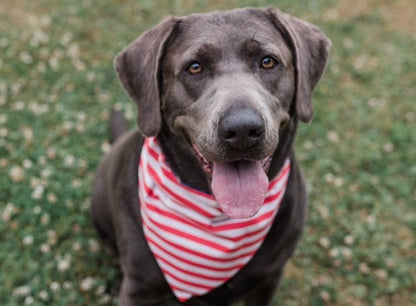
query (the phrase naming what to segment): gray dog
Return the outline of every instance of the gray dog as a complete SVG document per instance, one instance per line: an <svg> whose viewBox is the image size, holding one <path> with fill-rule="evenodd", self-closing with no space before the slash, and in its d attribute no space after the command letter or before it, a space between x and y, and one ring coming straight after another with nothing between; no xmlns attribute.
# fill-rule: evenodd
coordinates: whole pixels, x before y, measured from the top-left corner
<svg viewBox="0 0 416 306"><path fill-rule="evenodd" d="M228 305L241 301L248 305L268 305L279 282L286 262L293 252L302 231L307 203L305 185L292 145L298 121L310 122L313 114L311 95L325 68L331 41L316 27L273 8L261 9L248 8L229 11L169 18L143 34L116 57L115 66L122 85L138 107L138 130L124 133L119 116L113 118L113 136L118 139L98 170L92 201L91 215L99 234L119 258L122 276L119 296L121 305L157 305L176 300L188 305Z"/></svg>

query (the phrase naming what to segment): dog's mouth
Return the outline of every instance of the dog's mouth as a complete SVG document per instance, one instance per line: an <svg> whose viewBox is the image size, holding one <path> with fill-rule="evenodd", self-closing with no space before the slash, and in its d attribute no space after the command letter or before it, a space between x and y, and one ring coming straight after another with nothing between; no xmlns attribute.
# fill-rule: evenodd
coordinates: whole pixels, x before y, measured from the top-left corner
<svg viewBox="0 0 416 306"><path fill-rule="evenodd" d="M253 161L241 159L225 163L212 162L206 159L194 143L193 146L197 156L201 163L206 173L212 178L211 183L211 190L222 211L231 218L248 218L254 216L261 207L264 202L269 183L268 178L266 174L271 162L271 156L259 161Z"/></svg>

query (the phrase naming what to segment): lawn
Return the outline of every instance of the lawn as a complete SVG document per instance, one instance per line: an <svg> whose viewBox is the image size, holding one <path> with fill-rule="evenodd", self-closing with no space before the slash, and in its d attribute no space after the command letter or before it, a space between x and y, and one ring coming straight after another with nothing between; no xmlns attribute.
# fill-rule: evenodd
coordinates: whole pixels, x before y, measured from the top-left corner
<svg viewBox="0 0 416 306"><path fill-rule="evenodd" d="M273 5L320 26L333 42L329 66L314 95L315 118L311 125L301 125L296 142L297 152L307 178L310 197L309 219L300 245L288 266L274 305L416 305L416 108L416 29L415 24L416 4L415 0L283 0L279 1L257 0L182 0L178 1L124 0L79 1L27 0L1 0L0 8L0 305L112 305L117 303L105 291L116 274L115 262L101 245L87 215L95 168L109 147L108 123L109 111L114 107L123 109L133 129L136 110L118 83L112 64L115 54L142 32L169 14L177 15L236 7Z"/></svg>

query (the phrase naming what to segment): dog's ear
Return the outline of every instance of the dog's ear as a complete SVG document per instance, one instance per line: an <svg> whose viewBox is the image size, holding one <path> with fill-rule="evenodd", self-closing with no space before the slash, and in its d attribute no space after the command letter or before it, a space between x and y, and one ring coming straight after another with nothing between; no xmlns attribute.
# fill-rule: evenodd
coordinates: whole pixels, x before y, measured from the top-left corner
<svg viewBox="0 0 416 306"><path fill-rule="evenodd" d="M144 136L148 137L157 135L161 127L160 98L158 76L159 66L166 41L173 31L176 22L175 18L172 17L163 21L156 26L145 32L118 54L114 61L114 65L123 86L129 95L137 105L138 109L138 123L139 129Z"/></svg>
<svg viewBox="0 0 416 306"><path fill-rule="evenodd" d="M274 7L269 7L267 11L271 20L284 37L292 51L294 58L294 62L296 74L296 110L297 118L302 121L308 123L312 120L313 115L313 111L311 99L311 95L314 88L320 79L325 69L331 45L331 42L320 29L313 25L284 13Z"/></svg>

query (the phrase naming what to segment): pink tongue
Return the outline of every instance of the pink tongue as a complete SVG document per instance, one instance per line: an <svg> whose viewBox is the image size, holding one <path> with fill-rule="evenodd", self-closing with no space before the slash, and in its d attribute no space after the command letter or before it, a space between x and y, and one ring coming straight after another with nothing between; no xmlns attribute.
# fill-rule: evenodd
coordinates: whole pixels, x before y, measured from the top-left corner
<svg viewBox="0 0 416 306"><path fill-rule="evenodd" d="M248 218L254 216L258 211L264 202L269 183L260 161L255 162L245 161L236 162L223 164L213 163L212 183L211 188L215 198L223 212L231 218Z"/></svg>

